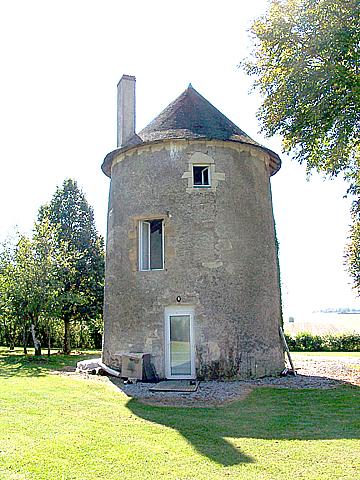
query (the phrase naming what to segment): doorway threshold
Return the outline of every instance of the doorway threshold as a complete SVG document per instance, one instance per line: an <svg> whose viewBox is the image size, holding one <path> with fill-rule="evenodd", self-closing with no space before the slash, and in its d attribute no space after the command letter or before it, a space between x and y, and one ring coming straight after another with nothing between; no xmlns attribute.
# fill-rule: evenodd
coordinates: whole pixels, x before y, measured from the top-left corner
<svg viewBox="0 0 360 480"><path fill-rule="evenodd" d="M167 381L162 381L153 386L148 390L158 392L179 392L188 393L195 392L199 386L199 382L195 380L165 380Z"/></svg>

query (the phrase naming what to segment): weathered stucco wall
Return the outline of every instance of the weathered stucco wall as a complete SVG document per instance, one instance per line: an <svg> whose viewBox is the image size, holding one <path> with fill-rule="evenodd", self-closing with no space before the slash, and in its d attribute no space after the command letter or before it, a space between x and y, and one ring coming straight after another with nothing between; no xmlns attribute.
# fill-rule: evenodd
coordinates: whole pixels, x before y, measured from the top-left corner
<svg viewBox="0 0 360 480"><path fill-rule="evenodd" d="M158 375L164 378L164 313L165 307L176 305L176 297L181 296L181 305L192 305L195 310L196 371L199 378L238 378L279 373L283 367L284 361L278 330L280 321L280 295L277 270L273 215L266 153L253 147L232 142L193 140L174 140L136 148L122 154L113 161L109 203L104 323L103 359L108 365L119 366L120 353L150 351ZM138 220L163 217L165 236L165 271L138 271ZM213 160L212 169L216 189L191 189L187 174L193 153L208 155Z"/></svg>

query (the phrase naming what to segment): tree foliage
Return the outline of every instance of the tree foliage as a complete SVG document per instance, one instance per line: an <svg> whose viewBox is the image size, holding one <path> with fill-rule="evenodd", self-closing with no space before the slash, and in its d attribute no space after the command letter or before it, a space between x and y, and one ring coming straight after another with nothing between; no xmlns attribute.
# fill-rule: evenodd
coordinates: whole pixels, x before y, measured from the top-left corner
<svg viewBox="0 0 360 480"><path fill-rule="evenodd" d="M255 39L255 46L252 59L244 63L247 73L256 75L255 85L265 97L259 113L265 133L271 135L278 133L283 137L285 150L292 150L296 158L301 162L306 161L308 170L313 168L334 175L348 170L352 173L359 145L360 107L359 65L359 44L360 40L359 17L359 3L355 0L272 0L268 12L253 24L251 31Z"/></svg>
<svg viewBox="0 0 360 480"><path fill-rule="evenodd" d="M9 239L2 244L0 254L0 314L1 322L2 338L6 343L10 349L14 349L16 335L18 328L18 320L14 311L13 298L14 278L13 274L14 264L14 251Z"/></svg>
<svg viewBox="0 0 360 480"><path fill-rule="evenodd" d="M64 180L62 187L58 187L49 204L42 206L39 211L38 222L42 223L46 218L55 230L55 242L57 251L61 253L57 270L57 284L58 292L57 297L58 315L64 322L64 342L63 349L66 353L70 351L70 321L85 322L94 320L102 313L104 277L104 246L102 237L97 234L94 219L93 211L87 202L85 197L73 179Z"/></svg>
<svg viewBox="0 0 360 480"><path fill-rule="evenodd" d="M19 235L14 244L6 242L0 254L0 283L3 326L7 336L8 343L12 345L18 328L23 332L23 342L25 353L29 330L31 330L36 355L41 355L41 344L37 334L41 317L46 317L50 309L50 300L53 294L52 278L54 274L54 263L48 259L45 250L39 246L46 244L47 252L51 247L47 238L38 234L44 235L44 231L36 231L32 240L24 235Z"/></svg>
<svg viewBox="0 0 360 480"><path fill-rule="evenodd" d="M360 295L360 206L359 202L354 202L352 213L353 220L350 231L350 240L346 248L345 253L345 259L348 271L353 280L354 287Z"/></svg>
<svg viewBox="0 0 360 480"><path fill-rule="evenodd" d="M251 30L254 40L254 47L251 58L243 61L242 65L249 74L255 76L254 87L260 90L264 100L258 113L264 133L268 135L278 134L282 136L284 150L291 153L301 163L305 163L308 173L314 169L329 176L336 176L341 173L349 183L348 192L354 195L353 218L350 241L351 245L346 257L350 274L360 276L359 245L356 234L359 230L360 164L359 136L360 124L360 93L359 70L360 36L359 19L360 5L358 0L271 0L267 13L253 23Z"/></svg>
<svg viewBox="0 0 360 480"><path fill-rule="evenodd" d="M65 329L63 337L63 348L65 352L70 352L70 324L77 325L74 330L77 345L86 342L88 346L99 346L99 329L101 329L101 316L103 297L104 269L104 256L103 241L96 231L93 212L74 180L67 180L57 190L49 203L40 208L31 238L17 234L15 238L4 243L0 249L0 339L4 339L11 349L21 336L25 353L29 332L31 331L36 353L41 355L41 344L46 339L50 351L50 338L55 335L59 338L59 320L63 322Z"/></svg>

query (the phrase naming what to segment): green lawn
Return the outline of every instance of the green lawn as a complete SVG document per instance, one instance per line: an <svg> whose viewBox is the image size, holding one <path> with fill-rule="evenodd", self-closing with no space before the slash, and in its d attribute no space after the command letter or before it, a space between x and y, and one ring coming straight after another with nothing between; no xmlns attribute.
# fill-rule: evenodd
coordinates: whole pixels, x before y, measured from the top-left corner
<svg viewBox="0 0 360 480"><path fill-rule="evenodd" d="M128 398L106 382L74 378L51 374L51 369L63 364L75 364L79 357L54 355L49 363L6 353L3 349L0 354L0 479L26 480L151 479L244 479L248 480L299 479L354 479L360 477L359 412L360 388L344 386L329 390L297 390L258 388L244 400L221 408L200 409L156 407L146 406Z"/></svg>

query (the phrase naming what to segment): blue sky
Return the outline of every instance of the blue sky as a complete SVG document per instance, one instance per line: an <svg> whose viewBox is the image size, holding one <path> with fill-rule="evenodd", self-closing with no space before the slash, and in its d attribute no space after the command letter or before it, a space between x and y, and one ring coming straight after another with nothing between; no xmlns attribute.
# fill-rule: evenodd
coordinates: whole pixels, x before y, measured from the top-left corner
<svg viewBox="0 0 360 480"><path fill-rule="evenodd" d="M4 238L17 225L21 231L30 232L39 206L49 200L55 189L66 177L76 178L94 209L98 229L105 236L109 180L101 173L100 166L104 156L116 146L116 85L123 73L135 75L137 79L137 131L142 128L185 89L190 82L207 99L254 139L282 155L283 167L272 180L274 210L279 239L285 315L300 316L305 312L330 307L360 307L343 266L343 252L348 232L350 199L343 199L347 187L341 180L325 181L315 173L308 182L303 168L281 153L281 140L277 138L266 139L259 132L256 112L261 100L256 92L250 92L251 80L237 68L240 59L247 55L251 44L247 30L254 18L264 13L267 1L240 2L235 0L211 1L122 1L66 0L39 1L12 0L0 3L0 39L2 47L2 74L0 78L1 177L0 190L1 207L0 238Z"/></svg>

